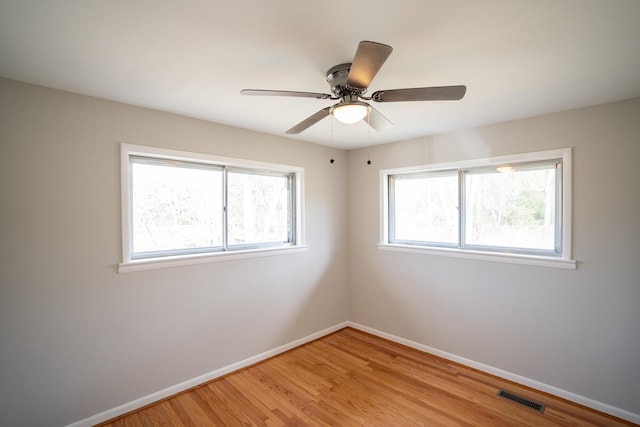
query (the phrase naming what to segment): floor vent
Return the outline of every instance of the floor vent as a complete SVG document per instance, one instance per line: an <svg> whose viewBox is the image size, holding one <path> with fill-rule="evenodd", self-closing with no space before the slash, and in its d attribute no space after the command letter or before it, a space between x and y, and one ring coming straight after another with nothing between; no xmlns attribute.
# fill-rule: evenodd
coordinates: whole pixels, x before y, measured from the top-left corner
<svg viewBox="0 0 640 427"><path fill-rule="evenodd" d="M545 408L544 405L523 397L507 392L501 389L497 394L497 396L513 401L523 406L527 407L536 411L543 414Z"/></svg>

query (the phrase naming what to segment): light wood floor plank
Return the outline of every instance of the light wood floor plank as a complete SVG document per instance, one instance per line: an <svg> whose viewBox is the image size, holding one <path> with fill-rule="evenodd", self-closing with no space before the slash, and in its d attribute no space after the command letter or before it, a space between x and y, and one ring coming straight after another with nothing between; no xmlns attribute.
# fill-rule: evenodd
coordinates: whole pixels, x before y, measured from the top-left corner
<svg viewBox="0 0 640 427"><path fill-rule="evenodd" d="M262 362L105 423L101 427L196 426L232 426L241 425L279 427L286 426L513 426L549 427L568 426L593 426L618 427L632 424L555 397L351 328L346 328L337 332ZM500 388L546 405L543 414L496 396Z"/></svg>

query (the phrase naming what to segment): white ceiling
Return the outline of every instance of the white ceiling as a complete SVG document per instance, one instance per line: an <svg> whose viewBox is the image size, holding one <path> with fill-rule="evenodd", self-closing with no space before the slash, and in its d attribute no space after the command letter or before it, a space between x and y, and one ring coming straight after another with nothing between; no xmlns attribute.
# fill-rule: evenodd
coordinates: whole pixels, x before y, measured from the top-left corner
<svg viewBox="0 0 640 427"><path fill-rule="evenodd" d="M233 1L175 0L0 0L0 76L8 78L330 146L331 120L327 118L297 136L286 136L283 132L310 115L336 101L298 98L240 96L242 88L329 92L325 71L338 63L351 62L359 41L368 40L389 44L395 49L373 82L368 93L384 89L465 84L469 89L462 101L383 103L374 106L396 125L390 130L368 133L366 124L346 125L334 121L334 147L349 148L385 143L640 96L640 0L334 0L312 1L290 0L237 0Z"/></svg>

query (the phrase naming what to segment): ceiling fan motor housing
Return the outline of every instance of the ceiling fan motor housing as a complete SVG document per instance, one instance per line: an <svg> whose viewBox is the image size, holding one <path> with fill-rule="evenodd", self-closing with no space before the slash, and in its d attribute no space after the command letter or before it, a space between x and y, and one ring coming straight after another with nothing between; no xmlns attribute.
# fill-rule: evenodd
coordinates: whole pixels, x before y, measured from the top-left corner
<svg viewBox="0 0 640 427"><path fill-rule="evenodd" d="M335 66L328 70L326 79L331 88L331 92L338 97L343 98L346 96L359 95L363 94L366 89L358 88L354 88L348 85L347 82L352 63L344 63ZM357 98L353 100L357 100Z"/></svg>

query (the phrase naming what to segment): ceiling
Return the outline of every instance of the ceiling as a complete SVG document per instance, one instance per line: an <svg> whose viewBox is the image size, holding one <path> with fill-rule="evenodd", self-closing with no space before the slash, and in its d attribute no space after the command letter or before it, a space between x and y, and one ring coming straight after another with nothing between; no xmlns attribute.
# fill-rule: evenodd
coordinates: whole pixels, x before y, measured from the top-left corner
<svg viewBox="0 0 640 427"><path fill-rule="evenodd" d="M331 0L316 1L284 0L240 0L230 1L182 0L0 0L0 76L7 78L174 113L309 142L349 149L413 138L640 96L640 0ZM396 125L382 132L370 131L364 122L348 125L334 121L332 142L330 117L296 136L285 135L285 131L313 113L337 101L300 98L240 96L242 88L303 91L328 93L330 88L325 79L328 68L351 60L361 39L392 45L394 50L370 86L368 94L384 89L466 84L468 90L462 101L379 103L374 106Z"/></svg>

